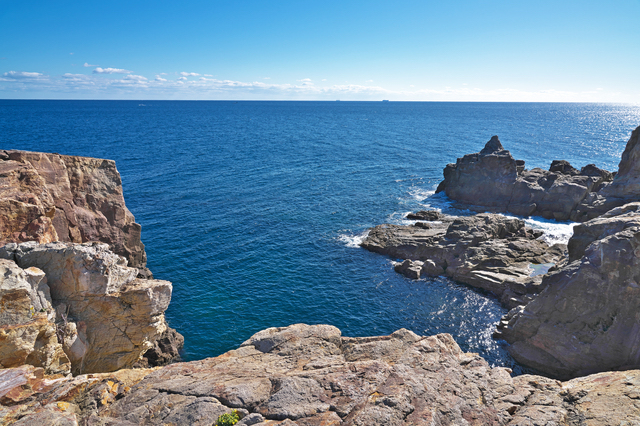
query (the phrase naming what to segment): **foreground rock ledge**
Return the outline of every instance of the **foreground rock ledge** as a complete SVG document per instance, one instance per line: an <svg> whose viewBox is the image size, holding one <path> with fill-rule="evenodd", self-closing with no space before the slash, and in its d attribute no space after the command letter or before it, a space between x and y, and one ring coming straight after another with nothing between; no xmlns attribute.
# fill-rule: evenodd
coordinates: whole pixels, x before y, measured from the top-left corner
<svg viewBox="0 0 640 426"><path fill-rule="evenodd" d="M47 380L39 369L28 366L0 371L0 422L7 424L159 425L164 424L212 425L219 415L237 408L243 417L239 425L285 425L311 426L352 425L366 426L423 425L600 425L637 424L640 414L640 371L608 372L564 382L529 375L512 378L508 369L490 366L476 354L463 353L448 333L424 338L402 328L389 336L354 338L343 337L334 326L297 324L284 328L271 328L257 333L238 348L215 358L176 364L153 370L123 370L111 375L85 375L70 379Z"/></svg>

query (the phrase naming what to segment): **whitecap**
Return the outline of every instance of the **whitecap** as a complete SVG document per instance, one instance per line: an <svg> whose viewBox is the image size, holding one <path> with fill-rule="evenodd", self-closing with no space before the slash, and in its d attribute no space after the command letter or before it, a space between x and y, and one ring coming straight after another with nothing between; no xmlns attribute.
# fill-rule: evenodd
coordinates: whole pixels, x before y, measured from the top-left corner
<svg viewBox="0 0 640 426"><path fill-rule="evenodd" d="M360 244L365 240L369 233L369 229L359 234L342 234L338 236L338 240L344 243L347 247L354 248L360 248Z"/></svg>
<svg viewBox="0 0 640 426"><path fill-rule="evenodd" d="M538 217L530 217L525 219L524 218L525 223L532 228L540 230L545 233L539 238L550 245L559 243L562 244L567 244L573 233L573 227L578 223L572 222L558 222L550 219L546 219Z"/></svg>

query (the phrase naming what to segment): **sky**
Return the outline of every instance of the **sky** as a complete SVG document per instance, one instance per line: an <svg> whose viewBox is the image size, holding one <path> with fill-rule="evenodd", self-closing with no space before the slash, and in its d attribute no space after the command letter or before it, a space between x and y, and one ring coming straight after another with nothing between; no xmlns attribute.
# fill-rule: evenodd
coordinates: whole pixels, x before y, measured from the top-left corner
<svg viewBox="0 0 640 426"><path fill-rule="evenodd" d="M142 1L0 1L0 99L74 99L323 100L460 101L583 102L640 103L640 0L583 1L441 1L314 0Z"/></svg>

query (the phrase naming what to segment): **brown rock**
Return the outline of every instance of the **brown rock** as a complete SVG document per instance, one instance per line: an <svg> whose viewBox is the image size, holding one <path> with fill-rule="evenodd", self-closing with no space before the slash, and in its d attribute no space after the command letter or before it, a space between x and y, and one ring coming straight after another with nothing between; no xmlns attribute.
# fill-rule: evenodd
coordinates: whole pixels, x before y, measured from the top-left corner
<svg viewBox="0 0 640 426"><path fill-rule="evenodd" d="M146 255L140 239L140 225L134 222L134 217L125 206L120 176L113 161L99 159L20 151L4 151L6 160L0 160L0 243L31 241L42 243L55 241L78 242L100 241L109 244L112 250L128 259L130 266L140 268L143 274L149 274L146 269Z"/></svg>
<svg viewBox="0 0 640 426"><path fill-rule="evenodd" d="M106 244L96 243L53 243L39 245L34 242L17 244L12 243L0 248L0 257L12 259L22 268L38 267L46 276L51 295L51 303L56 312L51 314L57 318L57 329L61 344L71 363L72 373L105 372L130 367L139 360L145 352L159 345L156 341L168 329L163 315L170 301L172 289L171 283L166 281L137 279L137 269L127 267L127 260L111 252ZM26 298L21 304L29 309Z"/></svg>
<svg viewBox="0 0 640 426"><path fill-rule="evenodd" d="M68 373L71 367L69 360L57 338L54 312L45 275L42 271L36 268L21 269L12 261L0 259L0 366L4 368L29 364L44 368L47 374Z"/></svg>
<svg viewBox="0 0 640 426"><path fill-rule="evenodd" d="M34 367L0 370L0 421L4 424L50 424L62 420L91 425L153 425L178 424L211 425L218 416L236 408L243 418L238 425L290 425L307 426L350 425L373 426L433 424L441 425L570 425L634 424L639 417L640 371L609 372L563 382L531 375L512 378L507 369L490 366L475 354L463 353L449 334L423 337L406 330L400 330L388 336L354 338L342 337L335 327L297 324L286 328L271 328L256 334L239 348L215 358L175 364L152 371L146 370L130 378L128 370L114 374L84 375L73 378L50 380Z"/></svg>

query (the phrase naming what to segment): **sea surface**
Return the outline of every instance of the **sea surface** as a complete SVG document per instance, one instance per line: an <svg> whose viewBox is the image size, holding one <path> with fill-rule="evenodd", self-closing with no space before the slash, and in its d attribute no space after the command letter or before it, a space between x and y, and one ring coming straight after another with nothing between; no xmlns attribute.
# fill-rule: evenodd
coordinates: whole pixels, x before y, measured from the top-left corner
<svg viewBox="0 0 640 426"><path fill-rule="evenodd" d="M591 163L614 172L631 131L640 124L640 105L529 103L264 102L172 101L48 101L0 100L0 149L19 149L114 159L122 177L126 203L142 227L150 268L157 278L173 281L174 293L166 318L186 338L184 359L193 360L218 355L235 347L263 328L301 323L337 325L347 337L387 334L404 327L422 335L450 332L464 350L481 353L491 364L512 367L517 374L525 371L506 353L505 344L490 338L495 323L506 312L492 296L444 278L411 280L393 272L391 260L357 247L368 228L381 223L405 223L405 213L430 207L457 214L470 214L452 209L445 196L433 194L445 165L468 153L478 152L494 134L516 158L525 160L527 168L548 167L553 159L565 159L578 168ZM545 230L548 241L566 241L572 233L572 224L528 218L527 223Z"/></svg>

